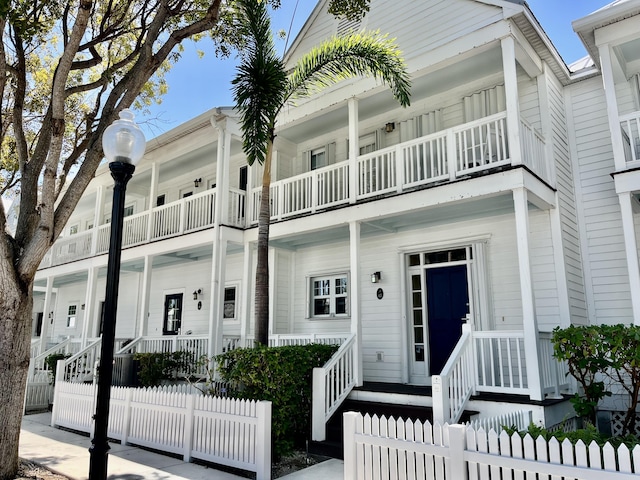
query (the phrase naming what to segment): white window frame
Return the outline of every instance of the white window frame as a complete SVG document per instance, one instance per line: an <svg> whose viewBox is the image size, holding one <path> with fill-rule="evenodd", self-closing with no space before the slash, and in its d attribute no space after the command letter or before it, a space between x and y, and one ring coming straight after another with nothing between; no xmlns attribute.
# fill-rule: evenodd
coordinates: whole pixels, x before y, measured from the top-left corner
<svg viewBox="0 0 640 480"><path fill-rule="evenodd" d="M78 234L80 231L80 224L78 223L76 223L69 226L69 230L68 231L70 236Z"/></svg>
<svg viewBox="0 0 640 480"><path fill-rule="evenodd" d="M240 294L240 284L236 282L232 283L227 283L224 288L223 311L223 322L239 322L239 317L238 313ZM233 317L226 317L226 306L228 302L226 300L226 293L227 289L235 289L235 296L233 308Z"/></svg>
<svg viewBox="0 0 640 480"><path fill-rule="evenodd" d="M66 328L76 328L79 309L79 303L70 303L67 307L66 316L65 314L66 320ZM71 312L72 308L75 309L73 313Z"/></svg>
<svg viewBox="0 0 640 480"><path fill-rule="evenodd" d="M314 319L348 319L350 316L350 278L349 274L345 272L339 273L332 273L312 275L308 277L308 306L309 318ZM315 314L315 299L325 298L329 299L329 314ZM315 295L315 281L329 281L329 293L326 295ZM346 292L344 295L336 293L336 279L346 279ZM345 313L336 313L336 298L346 298L345 309Z"/></svg>
<svg viewBox="0 0 640 480"><path fill-rule="evenodd" d="M309 169L310 171L322 168L328 165L328 153L327 149L324 145L323 147L316 148L309 151L309 160L310 158ZM316 163L314 166L314 158L322 154L323 158L322 159L322 164Z"/></svg>

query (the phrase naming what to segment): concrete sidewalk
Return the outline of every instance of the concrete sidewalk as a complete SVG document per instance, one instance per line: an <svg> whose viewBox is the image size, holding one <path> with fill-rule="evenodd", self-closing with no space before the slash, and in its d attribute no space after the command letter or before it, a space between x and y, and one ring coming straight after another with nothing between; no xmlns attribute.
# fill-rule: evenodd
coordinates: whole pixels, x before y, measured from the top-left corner
<svg viewBox="0 0 640 480"><path fill-rule="evenodd" d="M50 427L50 412L23 416L19 452L20 457L42 465L55 472L75 480L83 480L88 478L90 438L81 435ZM179 459L151 452L135 447L112 442L108 462L108 479L113 480L212 480L233 480L245 478L208 467L183 462ZM283 477L289 480L304 479L340 480L343 476L342 461L331 460Z"/></svg>

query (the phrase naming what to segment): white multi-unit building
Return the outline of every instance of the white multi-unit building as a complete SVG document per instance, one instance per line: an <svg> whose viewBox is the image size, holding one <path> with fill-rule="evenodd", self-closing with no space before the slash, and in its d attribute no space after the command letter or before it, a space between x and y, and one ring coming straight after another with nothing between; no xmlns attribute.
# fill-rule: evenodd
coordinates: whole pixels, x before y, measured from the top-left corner
<svg viewBox="0 0 640 480"><path fill-rule="evenodd" d="M287 109L280 118L274 153L270 255L271 282L270 331L274 344L318 341L342 343L338 358L314 379L315 417L327 419L354 385L357 397L389 401L432 405L437 419L454 420L470 405L482 414L510 408L533 406L535 419L556 424L567 410L552 411L550 400L573 387L551 355L550 331L573 324L640 323L640 273L638 255L640 168L640 0L619 0L573 24L591 56L572 69L565 64L524 0L372 0L370 12L358 23L339 21L326 12L327 0L320 0L286 57L290 62L330 35L353 29L378 29L398 39L412 78L411 108L400 108L387 88L368 78L344 81ZM208 112L148 142L146 153L127 189L116 336L140 349L189 348L211 355L237 345L251 345L258 208L261 176L258 166L248 167L241 149L241 131L232 108L219 108ZM99 336L105 287L112 181L106 166L98 171L64 231L37 272L33 343L42 349L70 338L87 347ZM433 386L433 397L407 399L393 385ZM323 438L322 427L315 428L315 438Z"/></svg>

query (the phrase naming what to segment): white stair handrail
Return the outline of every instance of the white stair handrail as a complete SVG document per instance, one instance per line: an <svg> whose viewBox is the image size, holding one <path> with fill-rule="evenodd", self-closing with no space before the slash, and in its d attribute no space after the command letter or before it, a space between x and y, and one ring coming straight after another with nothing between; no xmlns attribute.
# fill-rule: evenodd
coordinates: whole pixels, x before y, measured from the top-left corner
<svg viewBox="0 0 640 480"><path fill-rule="evenodd" d="M351 334L323 367L314 368L313 373L312 396L312 440L317 441L324 441L326 436L326 423L347 397L356 384L357 374L357 363L355 346L356 334Z"/></svg>
<svg viewBox="0 0 640 480"><path fill-rule="evenodd" d="M475 371L473 359L473 351L472 330L470 324L463 324L461 337L440 374L432 376L433 414L434 422L443 423L456 423L464 411L467 402L475 390Z"/></svg>

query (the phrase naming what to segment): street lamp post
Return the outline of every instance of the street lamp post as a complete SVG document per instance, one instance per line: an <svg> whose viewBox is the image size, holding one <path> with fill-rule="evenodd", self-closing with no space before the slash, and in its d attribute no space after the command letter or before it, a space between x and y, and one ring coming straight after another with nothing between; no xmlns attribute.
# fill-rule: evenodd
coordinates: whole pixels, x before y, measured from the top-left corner
<svg viewBox="0 0 640 480"><path fill-rule="evenodd" d="M94 433L90 450L89 480L103 480L107 478L107 466L109 445L107 435L111 386L112 380L117 303L120 271L122 235L126 187L135 170L135 166L144 154L146 144L144 135L133 120L134 116L130 110L126 109L120 113L120 119L115 121L105 129L102 140L104 154L109 162L109 166L114 183L108 260L101 351L98 373L98 383Z"/></svg>

